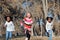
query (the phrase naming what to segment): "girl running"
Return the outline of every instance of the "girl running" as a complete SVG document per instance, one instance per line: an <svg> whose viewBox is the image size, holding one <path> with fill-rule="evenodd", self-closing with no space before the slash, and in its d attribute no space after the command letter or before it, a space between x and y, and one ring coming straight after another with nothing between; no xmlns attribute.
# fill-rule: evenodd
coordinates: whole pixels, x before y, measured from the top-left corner
<svg viewBox="0 0 60 40"><path fill-rule="evenodd" d="M11 40L12 36L12 32L15 31L14 27L15 27L12 21L10 16L8 16L7 15L6 20L4 27L6 28L6 40L10 40L9 39Z"/></svg>
<svg viewBox="0 0 60 40"><path fill-rule="evenodd" d="M51 17L47 17L46 29L46 30L49 35L49 40L52 40L52 36L53 30L52 31L53 27L53 18Z"/></svg>
<svg viewBox="0 0 60 40"><path fill-rule="evenodd" d="M32 23L33 23L32 17L31 13L27 13L26 17L23 19L24 23L25 35L26 33L26 39L24 40L30 40L31 32Z"/></svg>

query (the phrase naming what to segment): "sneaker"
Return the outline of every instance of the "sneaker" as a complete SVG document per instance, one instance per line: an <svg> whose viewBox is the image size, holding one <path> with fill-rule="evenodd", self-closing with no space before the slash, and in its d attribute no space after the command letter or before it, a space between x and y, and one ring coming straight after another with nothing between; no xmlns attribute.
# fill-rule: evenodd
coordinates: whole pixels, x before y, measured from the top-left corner
<svg viewBox="0 0 60 40"><path fill-rule="evenodd" d="M24 39L27 40L28 40L28 38Z"/></svg>
<svg viewBox="0 0 60 40"><path fill-rule="evenodd" d="M12 38L8 39L11 40L11 39Z"/></svg>
<svg viewBox="0 0 60 40"><path fill-rule="evenodd" d="M0 34L0 37L2 37L2 34Z"/></svg>

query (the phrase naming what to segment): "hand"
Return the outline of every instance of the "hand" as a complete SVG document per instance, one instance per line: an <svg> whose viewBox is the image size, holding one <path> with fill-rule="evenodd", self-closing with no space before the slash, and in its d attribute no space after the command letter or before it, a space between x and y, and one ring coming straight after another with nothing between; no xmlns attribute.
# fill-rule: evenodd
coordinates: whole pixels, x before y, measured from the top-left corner
<svg viewBox="0 0 60 40"><path fill-rule="evenodd" d="M6 28L5 24L3 27L4 28Z"/></svg>

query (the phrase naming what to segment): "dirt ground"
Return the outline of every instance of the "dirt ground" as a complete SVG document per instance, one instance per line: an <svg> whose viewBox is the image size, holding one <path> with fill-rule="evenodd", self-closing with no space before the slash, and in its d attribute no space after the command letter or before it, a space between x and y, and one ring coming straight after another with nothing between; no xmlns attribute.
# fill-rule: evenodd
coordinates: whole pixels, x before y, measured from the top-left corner
<svg viewBox="0 0 60 40"><path fill-rule="evenodd" d="M29 40L48 40L48 37L42 37L38 36L36 37L31 37L31 39ZM25 37L21 38L14 38L11 40L25 40ZM60 40L60 37L53 37L53 40Z"/></svg>
<svg viewBox="0 0 60 40"><path fill-rule="evenodd" d="M37 36L32 36L30 40L48 40L48 37L44 36L45 37ZM21 37L19 38L12 38L12 40L25 40L25 37ZM60 40L60 37L53 37L53 40ZM4 38L0 38L0 40L5 40L5 38L3 39Z"/></svg>

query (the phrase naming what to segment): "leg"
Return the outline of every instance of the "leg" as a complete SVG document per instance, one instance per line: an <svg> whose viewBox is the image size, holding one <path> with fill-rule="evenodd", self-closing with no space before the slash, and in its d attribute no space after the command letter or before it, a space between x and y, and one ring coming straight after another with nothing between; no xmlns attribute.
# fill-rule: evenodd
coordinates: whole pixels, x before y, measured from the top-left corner
<svg viewBox="0 0 60 40"><path fill-rule="evenodd" d="M30 40L30 34L28 34L28 40Z"/></svg>
<svg viewBox="0 0 60 40"><path fill-rule="evenodd" d="M49 33L49 40L52 40L52 30L50 30Z"/></svg>
<svg viewBox="0 0 60 40"><path fill-rule="evenodd" d="M9 32L7 30L6 32L6 40L8 40L9 36Z"/></svg>
<svg viewBox="0 0 60 40"><path fill-rule="evenodd" d="M28 30L26 32L26 36L27 38L25 39L30 40L30 34Z"/></svg>
<svg viewBox="0 0 60 40"><path fill-rule="evenodd" d="M47 32L44 34L48 37L49 37L49 33Z"/></svg>
<svg viewBox="0 0 60 40"><path fill-rule="evenodd" d="M9 39L11 40L12 36L12 32L9 32Z"/></svg>
<svg viewBox="0 0 60 40"><path fill-rule="evenodd" d="M0 37L2 37L1 30L0 32Z"/></svg>

